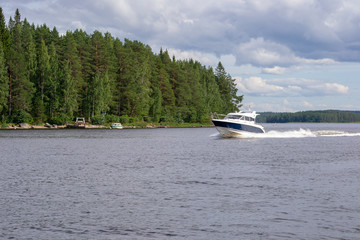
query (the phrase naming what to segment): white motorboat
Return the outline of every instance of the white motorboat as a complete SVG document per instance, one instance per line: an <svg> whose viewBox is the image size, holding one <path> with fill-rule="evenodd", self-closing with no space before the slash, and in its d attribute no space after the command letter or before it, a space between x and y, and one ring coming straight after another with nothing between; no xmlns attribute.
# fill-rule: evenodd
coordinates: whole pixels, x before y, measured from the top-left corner
<svg viewBox="0 0 360 240"><path fill-rule="evenodd" d="M218 117L216 113L212 115L212 121L215 126L219 132L223 137L232 137L243 134L246 132L257 133L265 133L264 127L256 123L255 118L259 115L255 111L249 112L239 111L241 112L230 113L226 115L223 119Z"/></svg>
<svg viewBox="0 0 360 240"><path fill-rule="evenodd" d="M114 123L111 125L111 129L123 129L123 127L121 123Z"/></svg>

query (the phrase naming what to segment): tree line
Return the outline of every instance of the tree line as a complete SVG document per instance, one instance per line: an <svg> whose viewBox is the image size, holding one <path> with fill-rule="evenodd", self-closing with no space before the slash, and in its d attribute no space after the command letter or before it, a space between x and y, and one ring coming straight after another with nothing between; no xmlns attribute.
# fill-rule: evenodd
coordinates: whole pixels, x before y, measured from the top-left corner
<svg viewBox="0 0 360 240"><path fill-rule="evenodd" d="M9 122L48 123L62 124L79 116L91 119L94 123L108 121L145 121L155 123L163 122L192 123L209 121L210 112L228 113L238 110L243 96L238 96L234 80L226 71L220 61L215 69L201 65L197 60L176 60L174 55L171 59L167 50L155 54L149 46L138 41L115 38L108 32L104 34L98 31L89 34L79 29L60 34L55 27L51 29L44 24L39 27L29 23L26 18L22 20L18 8L6 25L1 6L0 8L0 122Z"/></svg>
<svg viewBox="0 0 360 240"><path fill-rule="evenodd" d="M261 113L260 114L257 119L258 122L267 123L278 123L301 122L324 123L343 123L360 122L360 112L354 111L325 110L323 111L307 111L291 113L273 113L269 112Z"/></svg>

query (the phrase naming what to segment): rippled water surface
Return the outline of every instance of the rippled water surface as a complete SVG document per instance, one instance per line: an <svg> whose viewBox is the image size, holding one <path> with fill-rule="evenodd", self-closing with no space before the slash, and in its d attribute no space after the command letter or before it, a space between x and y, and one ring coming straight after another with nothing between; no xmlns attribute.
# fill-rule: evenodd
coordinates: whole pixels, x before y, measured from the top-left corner
<svg viewBox="0 0 360 240"><path fill-rule="evenodd" d="M114 130L22 130L0 131L0 239L360 239L360 124L279 124L265 126L267 133L263 135L254 135L229 139L221 138L215 128Z"/></svg>

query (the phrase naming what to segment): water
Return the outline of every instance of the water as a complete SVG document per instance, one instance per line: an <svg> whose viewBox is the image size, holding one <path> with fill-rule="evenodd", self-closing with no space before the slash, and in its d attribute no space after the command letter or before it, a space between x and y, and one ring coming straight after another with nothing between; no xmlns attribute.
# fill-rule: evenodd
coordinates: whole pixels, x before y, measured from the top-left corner
<svg viewBox="0 0 360 240"><path fill-rule="evenodd" d="M215 128L179 129L82 130L30 130L0 131L0 239L360 239L360 147L360 124L266 124L267 134L228 139L220 137Z"/></svg>

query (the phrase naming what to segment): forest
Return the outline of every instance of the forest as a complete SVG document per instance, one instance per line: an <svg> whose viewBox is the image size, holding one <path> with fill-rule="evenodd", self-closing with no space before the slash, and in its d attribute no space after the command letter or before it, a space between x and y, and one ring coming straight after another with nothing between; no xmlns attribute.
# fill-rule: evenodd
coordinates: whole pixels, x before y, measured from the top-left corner
<svg viewBox="0 0 360 240"><path fill-rule="evenodd" d="M112 36L110 32L102 33L95 30L91 35L80 29L60 34L55 27L51 29L44 24L39 27L29 23L25 17L23 21L18 8L7 24L0 6L0 120L2 124L8 123L63 124L77 117L83 117L95 124L120 121L124 123L138 122L159 123L164 122L187 123L210 123L210 112L226 113L238 110L243 96L238 94L234 80L225 70L220 61L215 69L205 66L192 59L178 60L166 50L162 50L156 55L148 45L127 39L121 40Z"/></svg>
<svg viewBox="0 0 360 240"><path fill-rule="evenodd" d="M306 111L290 113L291 112L283 113L276 113L268 112L260 113L260 116L258 116L257 121L263 123L284 123L295 122L330 123L351 123L360 122L360 111L350 111L328 110L324 110L322 111Z"/></svg>

